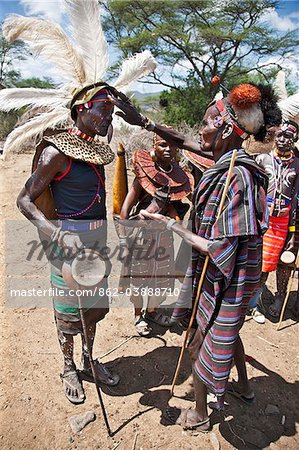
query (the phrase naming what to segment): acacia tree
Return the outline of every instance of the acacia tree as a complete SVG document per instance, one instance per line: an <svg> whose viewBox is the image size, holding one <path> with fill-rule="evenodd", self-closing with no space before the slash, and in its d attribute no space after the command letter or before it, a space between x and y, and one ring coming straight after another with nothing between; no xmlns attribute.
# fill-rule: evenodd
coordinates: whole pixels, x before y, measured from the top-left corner
<svg viewBox="0 0 299 450"><path fill-rule="evenodd" d="M13 62L17 60L21 60L25 59L26 51L24 44L20 41L16 41L13 43L8 43L1 33L1 25L0 28L0 85L8 87L14 86L21 77L20 72L13 68Z"/></svg>
<svg viewBox="0 0 299 450"><path fill-rule="evenodd" d="M187 78L202 87L205 94L211 96L213 90L210 81L213 76L219 75L222 80L237 78L257 70L267 77L267 70L273 63L263 63L267 57L275 55L283 58L289 56L299 42L295 31L283 33L273 29L265 21L265 14L269 8L273 8L278 5L278 0L213 0L188 1L172 0L155 1L143 0L108 0L100 2L107 13L104 25L109 41L115 45L127 56L139 51L150 49L162 68L166 68L169 75L166 82L161 69L149 77L148 83L157 83L180 91L182 82Z"/></svg>

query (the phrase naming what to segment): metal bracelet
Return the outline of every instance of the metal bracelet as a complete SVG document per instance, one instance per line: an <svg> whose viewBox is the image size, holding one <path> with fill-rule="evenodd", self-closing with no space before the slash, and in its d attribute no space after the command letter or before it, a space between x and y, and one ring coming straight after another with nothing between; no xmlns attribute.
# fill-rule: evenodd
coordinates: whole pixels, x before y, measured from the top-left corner
<svg viewBox="0 0 299 450"><path fill-rule="evenodd" d="M119 236L119 243L120 247L127 247L128 245L128 241L126 236Z"/></svg>
<svg viewBox="0 0 299 450"><path fill-rule="evenodd" d="M167 222L166 227L168 230L172 230L173 225L178 222L175 220L177 219L172 218Z"/></svg>
<svg viewBox="0 0 299 450"><path fill-rule="evenodd" d="M144 128L148 131L154 131L156 125L155 124L153 121L146 117L145 116L144 125L143 123L143 128Z"/></svg>
<svg viewBox="0 0 299 450"><path fill-rule="evenodd" d="M50 238L52 242L58 241L61 230L61 227L59 227L55 229L51 235Z"/></svg>

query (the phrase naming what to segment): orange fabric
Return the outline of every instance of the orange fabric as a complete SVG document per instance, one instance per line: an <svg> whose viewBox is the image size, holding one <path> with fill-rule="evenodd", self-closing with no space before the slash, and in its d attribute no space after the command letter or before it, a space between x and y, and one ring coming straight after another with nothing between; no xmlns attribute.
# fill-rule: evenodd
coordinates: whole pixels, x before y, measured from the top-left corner
<svg viewBox="0 0 299 450"><path fill-rule="evenodd" d="M276 270L279 260L280 255L284 247L288 233L289 214L281 217L269 216L269 228L265 234L263 238L263 261L262 272L271 272Z"/></svg>

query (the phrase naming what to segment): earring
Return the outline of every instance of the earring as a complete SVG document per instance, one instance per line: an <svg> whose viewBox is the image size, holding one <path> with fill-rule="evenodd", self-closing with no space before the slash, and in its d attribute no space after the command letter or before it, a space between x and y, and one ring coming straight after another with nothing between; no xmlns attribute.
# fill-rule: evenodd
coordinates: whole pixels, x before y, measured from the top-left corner
<svg viewBox="0 0 299 450"><path fill-rule="evenodd" d="M271 136L269 131L267 131L264 139L264 143L269 143L271 139Z"/></svg>
<svg viewBox="0 0 299 450"><path fill-rule="evenodd" d="M154 149L150 151L150 155L153 162L157 162L157 158L155 150Z"/></svg>
<svg viewBox="0 0 299 450"><path fill-rule="evenodd" d="M175 160L176 162L180 162L181 160L181 156L179 148L178 150L177 148L175 156Z"/></svg>
<svg viewBox="0 0 299 450"><path fill-rule="evenodd" d="M222 133L222 138L223 140L230 136L232 134L233 130L233 125L231 124L227 124L225 127L225 128Z"/></svg>
<svg viewBox="0 0 299 450"><path fill-rule="evenodd" d="M113 127L111 123L108 128L107 135L108 144L110 144L111 140L112 140L113 132Z"/></svg>

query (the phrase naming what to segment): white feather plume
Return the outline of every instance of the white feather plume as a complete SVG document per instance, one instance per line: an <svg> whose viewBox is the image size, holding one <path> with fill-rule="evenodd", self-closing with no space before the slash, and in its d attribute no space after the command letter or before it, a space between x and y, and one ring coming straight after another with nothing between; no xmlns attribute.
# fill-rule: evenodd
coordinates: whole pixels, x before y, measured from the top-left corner
<svg viewBox="0 0 299 450"><path fill-rule="evenodd" d="M149 50L146 50L141 53L137 53L137 54L125 60L122 65L121 72L117 80L113 84L116 89L122 89L129 86L132 83L138 79L147 75L155 70L157 66L157 64L153 56Z"/></svg>
<svg viewBox="0 0 299 450"><path fill-rule="evenodd" d="M285 80L285 72L282 70L280 70L277 74L273 85L274 91L278 98L278 100L283 100L287 98L288 96L286 89Z"/></svg>
<svg viewBox="0 0 299 450"><path fill-rule="evenodd" d="M223 94L222 90L219 90L216 94L214 98L214 101L218 101L223 99Z"/></svg>
<svg viewBox="0 0 299 450"><path fill-rule="evenodd" d="M285 99L278 102L278 105L282 112L283 118L284 120L291 119L295 119L296 117L299 113L299 92L297 92L297 93Z"/></svg>
<svg viewBox="0 0 299 450"><path fill-rule="evenodd" d="M53 111L41 113L28 121L24 124L15 128L8 136L5 142L3 150L3 159L5 159L8 153L18 150L23 143L27 140L33 137L37 138L42 136L42 133L48 128L50 128L66 122L69 116L69 110L65 108L60 108Z"/></svg>
<svg viewBox="0 0 299 450"><path fill-rule="evenodd" d="M85 66L87 84L91 84L97 81L100 81L103 75L106 71L109 63L108 46L102 28L100 17L100 12L99 5L97 0L65 0L67 11L71 26L71 30L79 50L83 57Z"/></svg>
<svg viewBox="0 0 299 450"><path fill-rule="evenodd" d="M77 83L82 84L86 82L86 77L83 59L71 43L69 39L60 26L52 21L41 19L16 15L11 15L3 22L3 36L10 42L20 39L28 43L32 51L36 55L40 55L46 59L51 61L61 72L62 76L72 80L76 80Z"/></svg>
<svg viewBox="0 0 299 450"><path fill-rule="evenodd" d="M66 104L71 99L71 95L66 93L67 92L54 89L23 88L9 88L0 90L0 110L7 112L11 110L16 109L16 110L25 106L29 106L34 108L43 107L49 107L53 108L61 106Z"/></svg>
<svg viewBox="0 0 299 450"><path fill-rule="evenodd" d="M10 133L6 140L3 151L3 157L10 152L18 149L24 142L30 138L41 136L47 128L53 128L66 123L70 116L70 110L66 107L68 102L74 95L74 91L101 80L108 67L108 46L101 27L98 0L65 0L75 44L73 45L60 26L50 21L37 18L12 15L5 20L2 28L4 37L11 42L19 38L28 43L33 53L44 58L49 61L58 69L65 80L59 89L16 88L4 89L0 92L0 110L8 111L26 106L30 108L46 107L47 111L34 116L24 124L17 127ZM126 87L134 81L151 73L157 66L154 56L147 50L124 61L121 72L114 85L118 89Z"/></svg>

